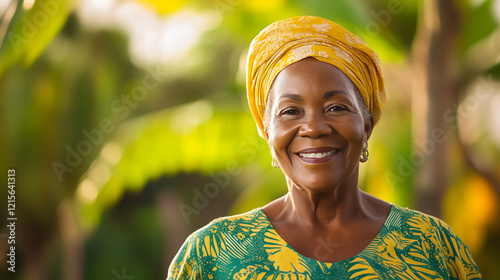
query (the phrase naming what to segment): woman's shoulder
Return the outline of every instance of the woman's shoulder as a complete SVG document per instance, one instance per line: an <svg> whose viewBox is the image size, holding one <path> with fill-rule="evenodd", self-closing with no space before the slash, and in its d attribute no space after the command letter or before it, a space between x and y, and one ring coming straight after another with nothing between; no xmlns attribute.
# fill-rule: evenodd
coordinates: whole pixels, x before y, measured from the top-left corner
<svg viewBox="0 0 500 280"><path fill-rule="evenodd" d="M448 224L447 224L441 219L429 214L424 213L420 211L392 204L393 210L390 216L394 219L405 221L414 224L419 224L423 226L430 227L440 227L449 228Z"/></svg>
<svg viewBox="0 0 500 280"><path fill-rule="evenodd" d="M232 250L240 248L247 238L251 237L253 238L257 235L262 236L262 233L266 231L270 224L261 208L257 208L242 214L217 218L206 225L192 233L188 236L172 261L169 270L169 275L177 275L171 279L175 279L179 275L189 275L192 269L185 265L200 267L208 266L212 265L210 261L200 261L201 259L212 260L217 259L217 255L222 251Z"/></svg>
<svg viewBox="0 0 500 280"><path fill-rule="evenodd" d="M419 211L395 205L393 205L393 209L390 214L386 222L386 226L389 230L396 231L405 236L412 236L419 239L422 238L431 238L436 242L441 242L442 240L451 238L461 241L448 224L439 218Z"/></svg>
<svg viewBox="0 0 500 280"><path fill-rule="evenodd" d="M422 256L427 256L433 265L445 275L451 273L460 275L456 279L481 279L481 274L476 264L468 247L453 231L449 225L442 220L431 215L415 210L394 205L386 223L387 230L381 239L387 240L392 239L398 245L395 247L404 248L403 251L408 250L408 254L414 256L421 248Z"/></svg>
<svg viewBox="0 0 500 280"><path fill-rule="evenodd" d="M217 218L213 220L208 224L189 235L174 258L170 266L168 279L184 279L192 274L194 270L202 274L213 269L215 262L223 251L226 258L231 255L230 251L241 251L250 243L246 241L250 237L255 238L256 235L262 236L270 224L267 219L261 208L257 208L242 214Z"/></svg>
<svg viewBox="0 0 500 280"><path fill-rule="evenodd" d="M213 220L203 227L197 230L190 235L189 239L198 238L217 233L233 234L237 234L243 231L255 231L255 228L260 228L265 227L269 225L267 218L260 207L247 212L240 214L228 216L220 217Z"/></svg>

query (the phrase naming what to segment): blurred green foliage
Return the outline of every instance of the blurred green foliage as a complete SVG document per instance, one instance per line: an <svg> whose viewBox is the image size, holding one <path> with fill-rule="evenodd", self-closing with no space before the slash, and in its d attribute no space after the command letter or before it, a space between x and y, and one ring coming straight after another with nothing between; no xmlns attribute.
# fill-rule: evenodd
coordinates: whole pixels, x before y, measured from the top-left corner
<svg viewBox="0 0 500 280"><path fill-rule="evenodd" d="M209 16L216 24L199 37L181 62L166 62L147 65L134 58L131 35L116 23L96 28L86 25L78 13L88 1L36 0L31 7L24 1L12 1L0 23L0 31L5 30L0 52L0 141L1 171L15 167L18 181L16 197L19 226L17 230L19 269L14 278L7 270L5 259L6 243L0 241L0 274L3 279L29 279L36 275L42 279L111 279L124 272L139 279L163 278L172 257L186 236L215 217L244 212L263 205L287 191L282 172L270 166L271 160L266 142L259 136L246 104L244 77L245 52L252 38L270 23L287 17L306 14L322 16L338 22L358 35L377 51L384 64L389 95L384 115L370 139L370 160L361 170L361 187L387 201L405 206L414 207L413 171L401 176L401 166L413 153L409 65L421 4L417 1L325 1L283 0L275 1L217 0L169 1L135 0L155 20L172 18L186 10ZM444 217L471 247L485 278L500 278L495 266L500 260L498 202L489 183L465 165L455 151L450 157L457 175L446 198ZM475 4L464 0L456 2L462 17L457 55L457 72L473 81L478 75L490 74L499 81L499 61L492 61L472 74L467 64L472 49L500 31L492 0ZM478 154L490 153L495 160L489 164L494 169L500 166L499 141L486 132L472 145L493 147ZM8 213L1 211L0 219L5 222ZM127 18L124 22L135 24L135 18ZM2 192L0 199L6 202L6 192ZM482 119L485 128L490 124Z"/></svg>

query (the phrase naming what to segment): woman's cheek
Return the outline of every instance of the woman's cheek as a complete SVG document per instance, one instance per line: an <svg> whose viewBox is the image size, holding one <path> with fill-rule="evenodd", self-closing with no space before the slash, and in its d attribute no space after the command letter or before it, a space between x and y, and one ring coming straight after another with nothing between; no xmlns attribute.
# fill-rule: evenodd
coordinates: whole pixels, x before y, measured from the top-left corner
<svg viewBox="0 0 500 280"><path fill-rule="evenodd" d="M364 133L365 135L363 121L358 118L353 118L351 117L339 122L337 127L335 130L344 134L345 135L340 135L342 136L350 142L352 141L356 142L357 141L364 141Z"/></svg>
<svg viewBox="0 0 500 280"><path fill-rule="evenodd" d="M278 122L280 121L274 123L270 128L269 133L269 145L275 155L280 155L288 153L288 149L292 141L295 134L290 124L286 122Z"/></svg>
<svg viewBox="0 0 500 280"><path fill-rule="evenodd" d="M296 125L293 122L280 120L281 121L276 121L273 125L271 129L271 137L276 141L280 141L280 142L288 140L291 140L292 135Z"/></svg>

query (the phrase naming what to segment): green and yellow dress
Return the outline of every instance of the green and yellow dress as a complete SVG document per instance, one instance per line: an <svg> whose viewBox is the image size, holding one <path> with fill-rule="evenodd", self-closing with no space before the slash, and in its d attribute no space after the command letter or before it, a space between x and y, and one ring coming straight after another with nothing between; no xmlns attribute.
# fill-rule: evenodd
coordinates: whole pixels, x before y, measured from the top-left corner
<svg viewBox="0 0 500 280"><path fill-rule="evenodd" d="M180 279L295 279L467 279L481 279L481 274L467 246L454 234L449 226L437 218L415 211L392 205L390 213L383 227L373 241L360 254L345 260L333 263L320 262L301 255L286 243L274 229L261 208L239 215L217 219L189 236L177 254L170 266L167 280ZM327 247L318 249L318 254L333 250Z"/></svg>

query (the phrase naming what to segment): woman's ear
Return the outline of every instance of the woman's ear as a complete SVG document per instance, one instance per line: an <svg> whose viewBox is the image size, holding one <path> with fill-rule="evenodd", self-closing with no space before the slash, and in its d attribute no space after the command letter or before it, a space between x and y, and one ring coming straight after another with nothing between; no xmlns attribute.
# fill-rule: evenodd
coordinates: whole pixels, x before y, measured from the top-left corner
<svg viewBox="0 0 500 280"><path fill-rule="evenodd" d="M264 126L263 133L265 134L263 135L266 141L269 142L269 130L267 126Z"/></svg>
<svg viewBox="0 0 500 280"><path fill-rule="evenodd" d="M266 127L268 126L264 127L264 137L266 141L271 152L273 151L271 150L273 150L270 142L269 131L268 127Z"/></svg>
<svg viewBox="0 0 500 280"><path fill-rule="evenodd" d="M366 135L366 140L367 142L370 137L374 126L374 119L372 115L373 114L369 114L369 119L367 120L365 120L364 128Z"/></svg>

